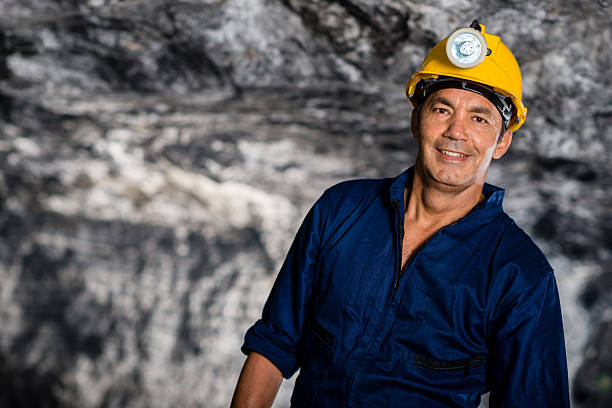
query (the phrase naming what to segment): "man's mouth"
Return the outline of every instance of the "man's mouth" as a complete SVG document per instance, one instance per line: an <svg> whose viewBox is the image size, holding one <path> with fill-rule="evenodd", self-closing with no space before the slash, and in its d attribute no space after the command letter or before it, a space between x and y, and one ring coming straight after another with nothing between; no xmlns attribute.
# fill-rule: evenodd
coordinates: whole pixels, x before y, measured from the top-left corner
<svg viewBox="0 0 612 408"><path fill-rule="evenodd" d="M446 150L439 149L440 152L448 156L457 158L461 158L468 157L469 155L457 152L450 151Z"/></svg>

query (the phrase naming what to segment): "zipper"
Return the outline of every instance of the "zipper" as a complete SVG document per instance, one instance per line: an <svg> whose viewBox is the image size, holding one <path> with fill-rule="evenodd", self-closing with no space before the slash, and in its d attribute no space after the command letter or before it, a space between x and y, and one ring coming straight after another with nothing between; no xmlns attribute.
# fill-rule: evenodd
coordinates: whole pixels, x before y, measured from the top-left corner
<svg viewBox="0 0 612 408"><path fill-rule="evenodd" d="M399 237L397 247L399 261L396 262L396 267L395 280L393 286L393 290L391 298L391 302L393 300L395 295L399 288L401 278L417 256L426 245L433 239L449 227L453 226L459 223L464 217L450 224L444 226L437 231L430 237L418 248L414 252L404 268L401 268L403 239L405 231L403 227L402 218L400 214L399 202L393 201L398 217Z"/></svg>
<svg viewBox="0 0 612 408"><path fill-rule="evenodd" d="M403 219L400 210L398 201L392 201L395 208L398 221L398 238L396 246L397 251L396 268L394 275L394 279L393 290L391 298L391 301L393 301L395 295L399 288L400 280L403 273L407 268L408 264L407 263L406 268L401 269L402 257L402 251L404 234Z"/></svg>
<svg viewBox="0 0 612 408"><path fill-rule="evenodd" d="M400 270L401 266L401 260L402 256L401 252L404 232L400 210L398 201L393 201L393 205L396 211L398 218L398 226L399 236L396 245L396 263L394 273L393 291L390 300L385 309L376 328L375 333L379 333L384 322L384 319L392 302L393 298L399 287L399 284L402 271ZM349 404L350 402L353 386L356 377L359 371L359 366L357 366L352 373L349 380L347 388L348 392L348 397L346 403ZM376 334L373 338L376 339ZM371 343L368 348L368 350L371 346Z"/></svg>

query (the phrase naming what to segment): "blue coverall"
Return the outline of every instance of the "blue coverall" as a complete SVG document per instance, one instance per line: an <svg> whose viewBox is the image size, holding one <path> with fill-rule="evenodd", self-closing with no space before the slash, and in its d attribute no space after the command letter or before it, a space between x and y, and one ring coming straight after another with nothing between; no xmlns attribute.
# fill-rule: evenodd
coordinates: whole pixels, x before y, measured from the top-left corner
<svg viewBox="0 0 612 408"><path fill-rule="evenodd" d="M503 190L485 183L483 191L486 198L462 219L441 229L422 246L405 269L401 270L401 248L403 229L404 189L412 180L412 167L394 179L348 181L329 188L310 210L297 234L266 303L262 317L247 332L242 350L259 352L277 366L287 379L300 369L291 400L293 407L478 407L482 394L490 390L490 407L569 407L566 359L560 304L553 270L540 250L502 209Z"/></svg>

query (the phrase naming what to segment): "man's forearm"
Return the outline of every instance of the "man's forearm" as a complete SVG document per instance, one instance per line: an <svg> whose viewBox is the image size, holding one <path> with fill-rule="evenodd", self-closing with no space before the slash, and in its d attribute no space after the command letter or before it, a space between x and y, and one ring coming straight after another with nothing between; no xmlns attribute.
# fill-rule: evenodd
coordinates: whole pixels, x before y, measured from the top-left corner
<svg viewBox="0 0 612 408"><path fill-rule="evenodd" d="M277 393L283 378L279 369L264 356L256 352L250 352L242 369L231 403L231 408L266 408L271 406Z"/></svg>

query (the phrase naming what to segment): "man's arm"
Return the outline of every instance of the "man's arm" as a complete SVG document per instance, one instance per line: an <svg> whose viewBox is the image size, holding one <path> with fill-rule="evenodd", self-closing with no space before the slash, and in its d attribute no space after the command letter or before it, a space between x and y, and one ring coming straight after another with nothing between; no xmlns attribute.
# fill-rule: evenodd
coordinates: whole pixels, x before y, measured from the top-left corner
<svg viewBox="0 0 612 408"><path fill-rule="evenodd" d="M319 254L322 229L326 216L321 210L324 194L308 213L298 231L266 302L261 318L246 332L244 344L241 349L248 357L239 380L234 398L238 406L242 407L243 398L249 397L253 390L274 389L269 395L268 402L272 403L282 377L289 379L299 368L300 362L298 347L302 334L308 304L312 296L314 275ZM271 374L264 377L262 373Z"/></svg>
<svg viewBox="0 0 612 408"><path fill-rule="evenodd" d="M549 271L537 284L520 285L519 296L512 299L510 310L505 310L495 330L489 363L489 383L491 390L489 406L494 408L527 406L569 408L568 382L562 320L558 293L553 272Z"/></svg>
<svg viewBox="0 0 612 408"><path fill-rule="evenodd" d="M283 378L280 370L265 357L259 353L251 351L248 355L239 378L231 403L231 408L253 408L270 407L273 402Z"/></svg>

